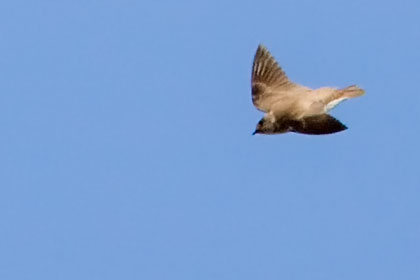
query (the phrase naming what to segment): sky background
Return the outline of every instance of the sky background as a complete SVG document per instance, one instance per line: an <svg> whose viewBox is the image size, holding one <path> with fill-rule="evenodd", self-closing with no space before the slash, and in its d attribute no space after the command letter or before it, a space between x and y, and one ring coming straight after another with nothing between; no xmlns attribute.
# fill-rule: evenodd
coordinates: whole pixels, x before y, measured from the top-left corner
<svg viewBox="0 0 420 280"><path fill-rule="evenodd" d="M416 1L367 1L363 0L277 1L136 1L120 0L24 1L2 1L0 10L0 279L84 280L131 279L165 280L300 279L323 280L420 279L420 174L419 170L420 116L419 110L420 36L420 3ZM348 131L328 136L313 136L294 134L268 136L251 134L262 115L251 103L250 76L253 57L258 43L264 43L292 80L310 87L359 85L366 90L366 96L341 103L331 113L349 127Z"/></svg>

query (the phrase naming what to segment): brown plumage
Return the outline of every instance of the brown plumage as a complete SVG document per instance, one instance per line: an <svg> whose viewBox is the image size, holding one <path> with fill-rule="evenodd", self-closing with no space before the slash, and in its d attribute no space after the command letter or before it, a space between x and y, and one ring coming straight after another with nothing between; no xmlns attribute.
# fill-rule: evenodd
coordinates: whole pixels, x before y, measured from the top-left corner
<svg viewBox="0 0 420 280"><path fill-rule="evenodd" d="M254 59L252 71L252 101L256 108L266 113L266 114L259 122L254 133L267 134L274 134L290 132L294 132L306 134L329 134L339 132L348 128L333 117L327 114L331 109L344 100L360 96L364 94L364 90L354 85L341 89L325 87L314 90L291 82L276 61L264 46L259 45Z"/></svg>

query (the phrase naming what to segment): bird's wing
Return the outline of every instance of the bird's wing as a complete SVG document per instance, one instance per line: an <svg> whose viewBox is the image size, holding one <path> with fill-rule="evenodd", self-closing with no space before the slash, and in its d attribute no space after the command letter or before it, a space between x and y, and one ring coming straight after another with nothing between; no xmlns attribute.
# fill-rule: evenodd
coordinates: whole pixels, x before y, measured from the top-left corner
<svg viewBox="0 0 420 280"><path fill-rule="evenodd" d="M339 121L330 115L326 114L317 115L304 118L294 121L291 126L291 131L304 134L318 135L325 134L330 134L342 131L347 129L347 127Z"/></svg>
<svg viewBox="0 0 420 280"><path fill-rule="evenodd" d="M252 100L254 105L260 110L266 112L270 111L271 105L276 101L296 91L309 89L294 83L289 80L285 73L270 53L263 45L259 45L254 58L252 73Z"/></svg>

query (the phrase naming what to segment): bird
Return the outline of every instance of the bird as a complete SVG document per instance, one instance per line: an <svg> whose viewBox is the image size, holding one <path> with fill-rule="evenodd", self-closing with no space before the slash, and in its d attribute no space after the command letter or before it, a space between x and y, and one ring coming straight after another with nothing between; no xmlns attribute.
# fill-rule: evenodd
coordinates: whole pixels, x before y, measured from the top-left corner
<svg viewBox="0 0 420 280"><path fill-rule="evenodd" d="M252 92L252 102L257 109L265 113L264 117L259 121L253 134L281 134L291 132L312 135L322 135L335 133L346 130L347 127L328 113L333 108L346 99L350 99L364 95L365 91L356 85L349 86L341 89L330 87L323 87L315 89L300 85L291 81L265 46L261 44L259 44L253 61L251 82Z"/></svg>

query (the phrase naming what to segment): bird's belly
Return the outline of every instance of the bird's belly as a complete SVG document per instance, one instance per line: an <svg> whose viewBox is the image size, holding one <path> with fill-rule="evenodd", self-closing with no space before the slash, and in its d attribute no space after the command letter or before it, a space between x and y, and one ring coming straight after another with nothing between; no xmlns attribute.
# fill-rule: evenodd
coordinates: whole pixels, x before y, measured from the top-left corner
<svg viewBox="0 0 420 280"><path fill-rule="evenodd" d="M298 112L297 111L298 107L296 105L296 101L289 98L285 98L281 100L277 100L271 107L271 111L270 109L271 114L275 116L277 119L287 117L291 117L295 116Z"/></svg>
<svg viewBox="0 0 420 280"><path fill-rule="evenodd" d="M302 98L295 104L295 108L294 111L296 112L297 118L299 118L317 115L325 113L325 106L326 105L321 102L312 100L310 99Z"/></svg>

